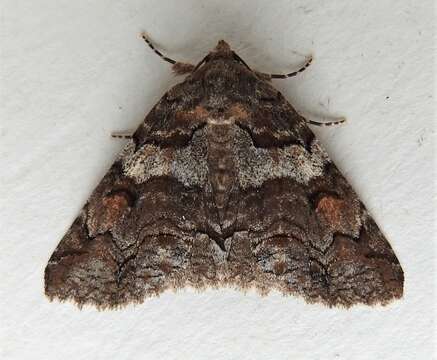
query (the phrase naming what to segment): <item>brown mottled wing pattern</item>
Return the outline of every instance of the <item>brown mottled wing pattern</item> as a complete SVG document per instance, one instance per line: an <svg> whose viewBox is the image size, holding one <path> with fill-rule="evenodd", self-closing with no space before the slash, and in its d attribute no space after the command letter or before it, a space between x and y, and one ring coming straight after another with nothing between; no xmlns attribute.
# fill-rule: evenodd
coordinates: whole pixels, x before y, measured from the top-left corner
<svg viewBox="0 0 437 360"><path fill-rule="evenodd" d="M50 259L45 272L45 291L50 298L73 299L79 304L91 303L101 307L112 307L142 300L170 288L230 285L242 288L256 288L265 293L275 288L286 294L298 294L310 302L349 306L355 303L385 303L402 295L403 272L390 246L354 192L329 158L303 120L277 90L234 59L223 58L208 62L168 92L151 111L94 192Z"/></svg>

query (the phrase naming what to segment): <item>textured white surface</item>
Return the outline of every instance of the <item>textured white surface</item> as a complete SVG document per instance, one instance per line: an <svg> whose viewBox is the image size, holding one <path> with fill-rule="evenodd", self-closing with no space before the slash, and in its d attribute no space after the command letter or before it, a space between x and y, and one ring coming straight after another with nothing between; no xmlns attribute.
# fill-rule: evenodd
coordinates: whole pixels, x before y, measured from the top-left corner
<svg viewBox="0 0 437 360"><path fill-rule="evenodd" d="M1 317L0 358L5 359L397 359L436 359L433 347L433 287L435 283L435 246L432 148L434 135L433 100L433 0L324 1L316 0L241 1L225 0L203 1L126 0L122 1L2 0L1 5L0 222ZM99 312L89 307L80 311L71 303L49 303L43 293L43 271L49 256L125 142L111 139L110 132L135 128L167 88L179 81L170 70L137 36L145 29L160 48L173 58L196 62L221 38L225 38L253 68L267 72L291 71L301 64L305 55L314 54L314 64L298 78L274 81L277 87L303 114L346 115L347 126L314 129L322 143L366 204L393 247L405 271L405 298L383 308L358 306L348 310L330 309L274 293L266 297L225 289L200 293L190 290L165 295L119 311Z"/></svg>

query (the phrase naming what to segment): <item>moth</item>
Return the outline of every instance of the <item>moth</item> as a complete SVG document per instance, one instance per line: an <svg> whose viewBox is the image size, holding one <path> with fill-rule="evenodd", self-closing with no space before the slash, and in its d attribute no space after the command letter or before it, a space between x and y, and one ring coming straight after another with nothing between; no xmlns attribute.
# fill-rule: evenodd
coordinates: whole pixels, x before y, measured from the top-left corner
<svg viewBox="0 0 437 360"><path fill-rule="evenodd" d="M271 83L272 79L293 77L307 68L311 59L301 69L285 75L260 73L251 69L223 40L195 66L164 57L143 34L144 39L158 55L171 64L176 74L186 75L184 81L167 91L132 135L121 153L95 190L50 258L45 271L45 293L50 299L73 300L79 305L92 304L100 308L110 308L143 301L168 289L177 289L187 286L198 288L229 286L240 289L254 288L265 294L272 290L303 297L307 302L349 307L354 304L384 304L402 296L404 279L402 268L390 245L354 191L331 160L307 124L319 124L303 118Z"/></svg>

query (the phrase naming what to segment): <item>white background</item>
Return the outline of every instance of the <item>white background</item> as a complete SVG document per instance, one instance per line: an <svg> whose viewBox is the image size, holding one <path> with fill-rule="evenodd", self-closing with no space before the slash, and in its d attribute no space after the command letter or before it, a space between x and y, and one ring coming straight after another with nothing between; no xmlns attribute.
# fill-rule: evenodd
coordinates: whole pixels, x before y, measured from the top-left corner
<svg viewBox="0 0 437 360"><path fill-rule="evenodd" d="M436 359L433 347L433 288L435 276L435 234L432 227L434 206L432 157L434 132L432 0L323 1L319 0L244 1L82 0L2 0L1 5L0 223L1 316L0 357L4 359L309 359ZM230 289L199 292L189 290L166 294L120 310L100 312L89 306L80 311L71 303L48 302L43 293L43 272L48 258L92 191L116 157L125 142L109 138L112 131L135 129L166 89L181 80L172 76L169 66L148 49L138 35L145 29L160 49L177 59L196 63L223 37L251 67L264 72L294 71L310 53L314 55L313 65L298 78L274 82L297 109L309 117L346 115L348 122L345 126L313 129L368 208L395 250L405 272L405 298L386 307L357 306L347 310L306 304L303 300L274 293L262 298L255 291L244 294Z"/></svg>

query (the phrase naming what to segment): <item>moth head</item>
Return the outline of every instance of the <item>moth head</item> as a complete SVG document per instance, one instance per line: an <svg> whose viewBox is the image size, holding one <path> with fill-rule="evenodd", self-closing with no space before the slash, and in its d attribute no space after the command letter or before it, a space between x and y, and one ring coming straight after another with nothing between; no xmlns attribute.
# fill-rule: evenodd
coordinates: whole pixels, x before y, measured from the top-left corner
<svg viewBox="0 0 437 360"><path fill-rule="evenodd" d="M210 52L205 58L202 62L208 62L212 60L221 59L231 59L243 65L249 69L250 70L251 70L247 64L233 51L228 43L223 40L219 40L217 44L213 51Z"/></svg>
<svg viewBox="0 0 437 360"><path fill-rule="evenodd" d="M206 62L211 61L217 59L228 59L233 57L233 52L230 47L228 43L227 44L224 40L220 40L217 44L215 48L209 53L205 59Z"/></svg>
<svg viewBox="0 0 437 360"><path fill-rule="evenodd" d="M217 44L215 48L210 52L193 68L191 72L195 72L198 69L204 64L218 60L228 60L235 61L245 66L248 70L252 71L247 64L233 51L228 43L221 39ZM176 65L179 63L175 64Z"/></svg>
<svg viewBox="0 0 437 360"><path fill-rule="evenodd" d="M231 55L232 53L232 51L228 43L227 43L223 40L219 40L214 50L215 53L219 53L223 55Z"/></svg>

